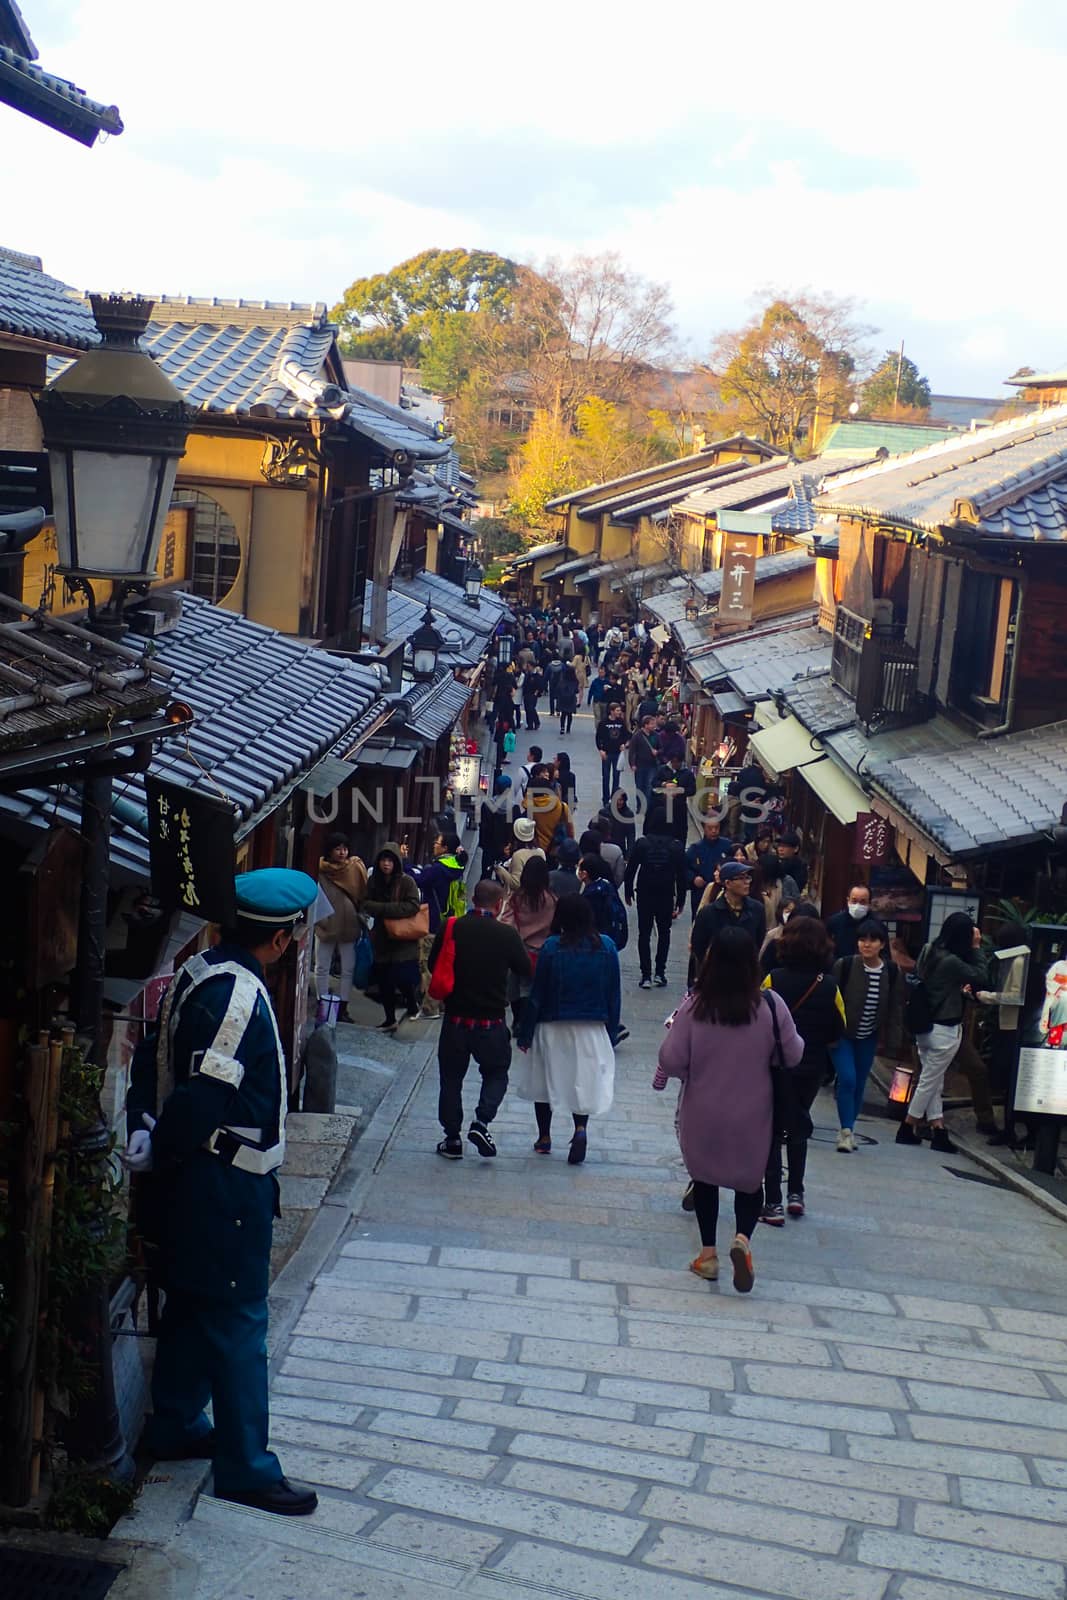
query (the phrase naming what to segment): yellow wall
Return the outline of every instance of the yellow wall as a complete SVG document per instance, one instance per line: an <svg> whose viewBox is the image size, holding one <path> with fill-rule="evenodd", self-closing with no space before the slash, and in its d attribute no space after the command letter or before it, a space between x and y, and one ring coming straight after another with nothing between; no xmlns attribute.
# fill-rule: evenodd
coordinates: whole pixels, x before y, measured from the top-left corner
<svg viewBox="0 0 1067 1600"><path fill-rule="evenodd" d="M265 440L212 435L193 432L188 438L186 452L179 464L177 479L179 484L203 481L205 485L213 479L251 483L263 481L260 469L264 451Z"/></svg>
<svg viewBox="0 0 1067 1600"><path fill-rule="evenodd" d="M247 565L246 612L252 620L289 634L298 634L301 592L300 574L305 534L306 495L301 492L263 486L252 490L252 527Z"/></svg>
<svg viewBox="0 0 1067 1600"><path fill-rule="evenodd" d="M753 619L771 618L802 610L806 606L813 605L813 579L811 570L803 570L757 584L754 592Z"/></svg>
<svg viewBox="0 0 1067 1600"><path fill-rule="evenodd" d="M618 524L602 519L601 525L600 555L605 562L619 559L631 553L633 532L629 525Z"/></svg>
<svg viewBox="0 0 1067 1600"><path fill-rule="evenodd" d="M24 604L36 608L41 602L43 593L50 577L54 580L54 591L47 609L54 615L74 614L85 610L85 598L81 593L65 599L63 578L52 571L59 558L54 526L48 523L27 547L23 573L22 598ZM161 582L170 582L185 575L188 559L188 510L177 508L169 513L164 524L157 567L157 576ZM110 596L112 586L104 581L93 583L98 603L103 605Z"/></svg>

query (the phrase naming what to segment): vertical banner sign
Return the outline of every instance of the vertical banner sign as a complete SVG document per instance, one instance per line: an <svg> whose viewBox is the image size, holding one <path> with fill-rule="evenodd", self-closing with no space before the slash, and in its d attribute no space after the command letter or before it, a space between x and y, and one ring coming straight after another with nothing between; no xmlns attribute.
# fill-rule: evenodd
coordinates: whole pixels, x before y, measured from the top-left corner
<svg viewBox="0 0 1067 1600"><path fill-rule="evenodd" d="M874 812L858 812L855 823L853 862L857 864L875 865L884 863L889 856L891 841L891 828L886 819Z"/></svg>
<svg viewBox="0 0 1067 1600"><path fill-rule="evenodd" d="M232 803L148 776L145 781L149 818L150 857L153 892L167 907L182 909L207 921L231 925L235 916L235 813Z"/></svg>
<svg viewBox="0 0 1067 1600"><path fill-rule="evenodd" d="M718 614L718 626L731 626L746 625L751 621L754 598L757 539L749 535L729 533L725 539L723 562L723 575Z"/></svg>

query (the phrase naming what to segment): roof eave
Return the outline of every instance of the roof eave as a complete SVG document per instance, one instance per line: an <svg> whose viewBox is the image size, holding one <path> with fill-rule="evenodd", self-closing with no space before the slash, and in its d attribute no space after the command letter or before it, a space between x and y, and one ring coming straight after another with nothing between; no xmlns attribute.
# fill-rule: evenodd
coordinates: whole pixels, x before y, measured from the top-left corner
<svg viewBox="0 0 1067 1600"><path fill-rule="evenodd" d="M121 134L124 130L117 106L80 105L48 85L31 62L16 58L18 65L0 58L0 98L1 102L88 147L93 145L100 133Z"/></svg>

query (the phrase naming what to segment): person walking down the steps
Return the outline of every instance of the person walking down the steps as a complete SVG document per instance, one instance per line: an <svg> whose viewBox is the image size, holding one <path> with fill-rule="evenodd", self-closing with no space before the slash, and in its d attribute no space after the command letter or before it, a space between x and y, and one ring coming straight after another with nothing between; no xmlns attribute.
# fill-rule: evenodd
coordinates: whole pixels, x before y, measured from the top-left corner
<svg viewBox="0 0 1067 1600"><path fill-rule="evenodd" d="M612 702L606 715L596 729L595 742L601 764L602 790L602 804L607 806L619 783L619 767L621 755L628 743L629 731L623 716L622 703Z"/></svg>
<svg viewBox="0 0 1067 1600"><path fill-rule="evenodd" d="M319 888L306 873L268 868L236 877L236 923L215 947L193 956L178 970L163 1003L156 1032L148 1035L134 1054L127 1108L129 1142L123 1159L132 1172L150 1175L164 1303L152 1380L153 1413L146 1431L146 1446L158 1460L213 1459L215 1495L274 1514L309 1515L318 1504L314 1491L289 1483L269 1446L268 1295L273 1222L279 1213L277 1172L285 1155L286 1062L263 971L283 958ZM212 1401L213 1428L203 1408Z"/></svg>
<svg viewBox="0 0 1067 1600"><path fill-rule="evenodd" d="M787 1208L790 1216L799 1218L805 1214L805 1179L808 1142L813 1130L810 1112L829 1066L829 1048L840 1039L845 1027L845 1009L836 980L827 973L832 947L829 935L813 907L810 915L796 915L786 923L775 950L775 964L763 987L782 997L803 1039L804 1051L798 1066L781 1075L779 1117L785 1137L787 1164ZM772 1226L784 1226L785 1214L782 1203L782 1145L777 1137L772 1140L764 1181L761 1221Z"/></svg>
<svg viewBox="0 0 1067 1600"><path fill-rule="evenodd" d="M573 1166L585 1161L588 1117L606 1114L614 1100L614 1044L620 1033L620 978L618 953L611 939L597 932L590 901L584 896L560 901L555 920L556 932L543 945L515 1041L523 1056L517 1068L514 1087L519 1098L533 1101L537 1125L536 1154L550 1154L553 1111L570 1112L574 1124L568 1159Z"/></svg>
<svg viewBox="0 0 1067 1600"><path fill-rule="evenodd" d="M836 1079L836 1099L840 1129L836 1149L841 1154L855 1151L854 1127L862 1109L865 1089L881 1039L892 1044L899 1033L902 983L897 969L888 956L888 931L878 919L869 916L856 927L857 954L836 960L832 969L845 1006L845 1029L831 1052Z"/></svg>
<svg viewBox="0 0 1067 1600"><path fill-rule="evenodd" d="M362 911L374 919L371 936L374 959L373 977L378 989L385 1014L379 1030L394 1034L398 1028L397 1000L404 1005L407 1018L418 1017L419 955L420 940L429 927L428 907L420 910L419 890L414 878L404 871L401 847L389 842L377 854Z"/></svg>
<svg viewBox="0 0 1067 1600"><path fill-rule="evenodd" d="M419 943L421 1014L428 1017L437 1017L440 1007L428 996L429 974L428 958L433 941L445 918L450 915L463 915L468 907L461 844L458 834L450 831L438 833L434 839L432 860L421 867L410 867L406 845L401 845L401 852L408 875L416 881L423 903L428 907L428 930Z"/></svg>
<svg viewBox="0 0 1067 1600"><path fill-rule="evenodd" d="M550 889L548 863L541 855L530 856L523 868L519 886L509 894L500 913L500 923L516 928L529 961L531 972L535 969L541 948L550 934L558 898ZM530 979L513 977L509 984L508 998L513 1008L514 1024L518 1026L530 987Z"/></svg>
<svg viewBox="0 0 1067 1600"><path fill-rule="evenodd" d="M925 988L933 1024L928 1031L916 1034L916 1045L922 1069L905 1118L897 1132L896 1143L919 1144L918 1124L925 1118L932 1129L931 1149L944 1153L954 1153L956 1147L950 1139L943 1121L943 1083L948 1069L961 1046L964 997L989 988L987 965L981 953L981 932L965 912L953 912L946 919L937 940L922 949L914 972Z"/></svg>
<svg viewBox="0 0 1067 1600"><path fill-rule="evenodd" d="M626 865L624 889L627 906L632 906L636 892L638 924L637 944L640 969L639 988L666 987L666 966L669 955L672 923L685 904L687 881L684 847L675 834L664 807L658 806L647 815L644 835L635 843ZM654 981L650 936L654 925L657 934Z"/></svg>
<svg viewBox="0 0 1067 1600"><path fill-rule="evenodd" d="M352 992L356 945L363 927L360 910L366 892L368 879L364 863L358 856L350 854L348 838L342 833L333 833L325 840L325 852L319 863L319 886L332 908L332 914L315 925L315 975L316 991L320 999L331 991L331 968L335 953L340 964L338 987L341 1003L338 1021L350 1022L348 1003Z"/></svg>
<svg viewBox="0 0 1067 1600"><path fill-rule="evenodd" d="M735 1232L730 1250L734 1288L749 1293L755 1280L750 1241L762 1208L762 1184L774 1129L775 1075L800 1064L804 1046L787 1006L769 991L761 996L755 943L744 928L732 926L717 931L708 958L699 968L695 988L678 1009L661 1048L652 1088L663 1091L671 1077L681 1080L677 1124L682 1157L693 1184L693 1199L702 1247L688 1269L709 1282L718 1278L717 1229L720 1187L734 1190Z"/></svg>
<svg viewBox="0 0 1067 1600"><path fill-rule="evenodd" d="M506 1022L509 980L528 984L532 967L517 930L498 921L504 890L491 880L481 880L475 887L472 911L450 923L454 945L454 984L445 1002L438 1048L439 1082L438 1114L444 1137L436 1146L438 1155L453 1160L462 1159L463 1083L472 1058L481 1073L481 1090L467 1139L484 1158L497 1155L490 1128L507 1091L512 1041ZM442 927L431 953L431 970L438 961L447 931Z"/></svg>

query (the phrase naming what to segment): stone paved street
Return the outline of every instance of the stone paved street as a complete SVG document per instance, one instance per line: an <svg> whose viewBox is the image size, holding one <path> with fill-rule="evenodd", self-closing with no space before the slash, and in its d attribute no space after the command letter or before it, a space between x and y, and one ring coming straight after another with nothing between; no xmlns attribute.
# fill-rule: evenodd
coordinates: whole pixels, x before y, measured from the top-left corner
<svg viewBox="0 0 1067 1600"><path fill-rule="evenodd" d="M449 1164L434 1157L436 1074L432 1061L371 1184L281 1352L273 1393L273 1438L289 1474L319 1486L319 1512L291 1523L203 1497L175 1548L200 1563L198 1595L386 1599L552 1595L598 1600L726 1600L754 1596L817 1600L963 1600L980 1594L1062 1600L1067 1560L1067 1239L1062 1223L986 1178L964 1158L893 1146L894 1125L869 1108L856 1154L835 1154L833 1106L825 1095L816 1106L807 1218L755 1236L756 1288L747 1299L687 1274L697 1228L678 1206L684 1181L673 1134L674 1095L649 1089L664 1016L682 994L688 910L676 925L669 991L638 992L633 944L624 955L624 1013L633 1035L619 1050L615 1108L591 1126L588 1163L570 1169L563 1137L549 1159L534 1157L532 1109L509 1099L495 1128L500 1157ZM575 758L583 822L599 802L590 716L581 714L567 743ZM559 744L548 718L539 737L548 754Z"/></svg>

